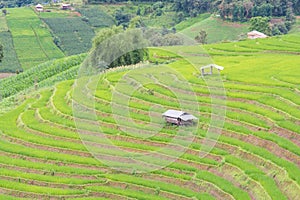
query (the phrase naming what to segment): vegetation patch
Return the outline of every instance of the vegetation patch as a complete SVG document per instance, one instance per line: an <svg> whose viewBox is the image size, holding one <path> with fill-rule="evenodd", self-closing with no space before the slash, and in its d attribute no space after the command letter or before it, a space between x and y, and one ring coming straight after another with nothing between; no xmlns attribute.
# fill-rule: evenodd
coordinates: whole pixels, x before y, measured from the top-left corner
<svg viewBox="0 0 300 200"><path fill-rule="evenodd" d="M181 33L187 35L192 38L194 38L198 35L201 30L204 30L207 34L207 43L214 43L223 41L238 40L246 38L246 34L248 31L248 26L246 25L241 25L234 23L225 23L220 19L212 16L199 22L181 31Z"/></svg>
<svg viewBox="0 0 300 200"><path fill-rule="evenodd" d="M4 56L2 62L0 62L0 72L10 72L14 73L22 71L17 55L15 51L13 42L12 37L10 32L0 32L0 42L3 46L3 54Z"/></svg>
<svg viewBox="0 0 300 200"><path fill-rule="evenodd" d="M80 12L83 17L82 19L87 22L93 27L99 28L110 27L116 24L113 18L104 11L98 7L89 7L87 8L83 7L81 8L77 8L77 11Z"/></svg>
<svg viewBox="0 0 300 200"><path fill-rule="evenodd" d="M43 19L50 28L52 32L54 39L54 43L63 51L68 55L73 55L83 53L88 51L92 46L92 39L95 35L94 32L90 26L80 18L45 18Z"/></svg>
<svg viewBox="0 0 300 200"><path fill-rule="evenodd" d="M53 42L52 36L47 28L38 17L31 8L16 8L12 9L8 9L9 13L6 17L9 28L13 38L14 47L16 51L19 61L23 69L26 70L36 65L52 59L59 58L63 57L64 55L57 47Z"/></svg>

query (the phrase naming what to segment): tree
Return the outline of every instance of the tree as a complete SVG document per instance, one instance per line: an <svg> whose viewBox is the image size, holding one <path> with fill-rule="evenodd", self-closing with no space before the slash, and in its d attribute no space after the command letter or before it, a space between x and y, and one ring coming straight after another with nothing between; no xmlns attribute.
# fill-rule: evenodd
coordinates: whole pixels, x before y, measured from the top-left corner
<svg viewBox="0 0 300 200"><path fill-rule="evenodd" d="M249 29L250 31L254 30L262 32L268 35L271 35L271 31L269 23L269 17L262 17L258 16L260 17L252 17L250 20L250 25Z"/></svg>
<svg viewBox="0 0 300 200"><path fill-rule="evenodd" d="M175 11L179 12L181 11L187 14L192 17L198 16L197 15L205 12L209 12L211 8L211 2L213 1L207 0L175 0L174 3L174 7Z"/></svg>
<svg viewBox="0 0 300 200"><path fill-rule="evenodd" d="M129 27L127 28L140 28L145 26L145 24L143 22L141 17L139 16L135 16L137 17L132 18L129 23Z"/></svg>
<svg viewBox="0 0 300 200"><path fill-rule="evenodd" d="M93 40L93 51L91 55L91 65L99 69L111 68L119 66L129 65L138 63L145 60L148 56L148 50L145 48L140 48L140 46L143 46L145 41L142 36L142 33L140 29L127 29L125 32L121 26L113 26L115 27L102 29Z"/></svg>
<svg viewBox="0 0 300 200"><path fill-rule="evenodd" d="M239 8L235 5L234 4L232 15L232 21L238 21L239 13Z"/></svg>
<svg viewBox="0 0 300 200"><path fill-rule="evenodd" d="M202 30L198 33L200 34L196 36L195 39L198 43L205 44L207 43L207 32L203 30Z"/></svg>
<svg viewBox="0 0 300 200"><path fill-rule="evenodd" d="M120 9L118 9L115 13L115 18L117 22L118 27L120 25L121 25L125 28L127 28L131 19L131 15L129 13L125 13L125 11Z"/></svg>
<svg viewBox="0 0 300 200"><path fill-rule="evenodd" d="M252 10L253 6L253 2L249 1L247 1L243 3L244 9L245 7L246 15L245 13L245 18L249 18L251 13L249 12Z"/></svg>
<svg viewBox="0 0 300 200"><path fill-rule="evenodd" d="M2 61L3 57L3 47L0 43L0 63Z"/></svg>

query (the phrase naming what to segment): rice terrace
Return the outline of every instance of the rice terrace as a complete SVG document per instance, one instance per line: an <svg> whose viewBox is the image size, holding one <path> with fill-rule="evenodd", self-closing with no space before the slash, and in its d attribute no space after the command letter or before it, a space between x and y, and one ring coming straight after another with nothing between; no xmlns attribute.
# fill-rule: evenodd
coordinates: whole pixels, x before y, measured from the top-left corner
<svg viewBox="0 0 300 200"><path fill-rule="evenodd" d="M1 14L0 22L0 200L17 199L155 199L248 200L300 200L300 34L299 29L300 1L201 1L170 0L166 1L112 1L98 0L76 1L12 1L0 1ZM259 34L250 39L248 33L255 30L267 37L261 39Z"/></svg>

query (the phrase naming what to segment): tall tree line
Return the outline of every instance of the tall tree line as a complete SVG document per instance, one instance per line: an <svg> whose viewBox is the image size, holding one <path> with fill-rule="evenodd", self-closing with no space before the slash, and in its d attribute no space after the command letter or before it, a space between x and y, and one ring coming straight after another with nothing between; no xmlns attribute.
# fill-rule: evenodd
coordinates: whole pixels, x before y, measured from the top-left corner
<svg viewBox="0 0 300 200"><path fill-rule="evenodd" d="M224 19L230 19L234 21L244 21L249 19L252 17L262 16L263 17L267 16L278 17L285 16L292 12L296 14L300 14L300 0L163 0L165 1L157 0L132 0L129 2L138 3L145 3L166 2L174 4L174 11L178 12L182 12L188 16L193 17L199 14L207 12L219 12L221 17ZM118 0L88 0L89 3L113 3L128 2L130 1Z"/></svg>

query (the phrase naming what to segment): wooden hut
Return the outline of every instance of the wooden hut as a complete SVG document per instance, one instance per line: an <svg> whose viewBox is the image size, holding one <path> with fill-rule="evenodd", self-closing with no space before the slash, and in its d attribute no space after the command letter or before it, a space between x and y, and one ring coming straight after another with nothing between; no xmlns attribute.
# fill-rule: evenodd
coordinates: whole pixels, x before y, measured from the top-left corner
<svg viewBox="0 0 300 200"><path fill-rule="evenodd" d="M265 38L269 37L265 34L255 30L247 33L248 39L253 39L261 38Z"/></svg>
<svg viewBox="0 0 300 200"><path fill-rule="evenodd" d="M217 64L210 64L205 66L204 66L200 68L202 76L207 75L212 75L213 73L213 68L218 69L216 70L220 71L224 70L224 67L216 65ZM209 70L208 72L206 71L208 68Z"/></svg>
<svg viewBox="0 0 300 200"><path fill-rule="evenodd" d="M167 123L174 124L179 126L180 125L190 125L194 124L196 120L199 120L196 117L188 113L182 111L174 110L167 110L166 112L162 114L162 115Z"/></svg>
<svg viewBox="0 0 300 200"><path fill-rule="evenodd" d="M61 8L63 10L71 10L71 4L62 3Z"/></svg>
<svg viewBox="0 0 300 200"><path fill-rule="evenodd" d="M39 12L43 12L44 10L42 5L41 4L37 4L35 7L35 10Z"/></svg>

